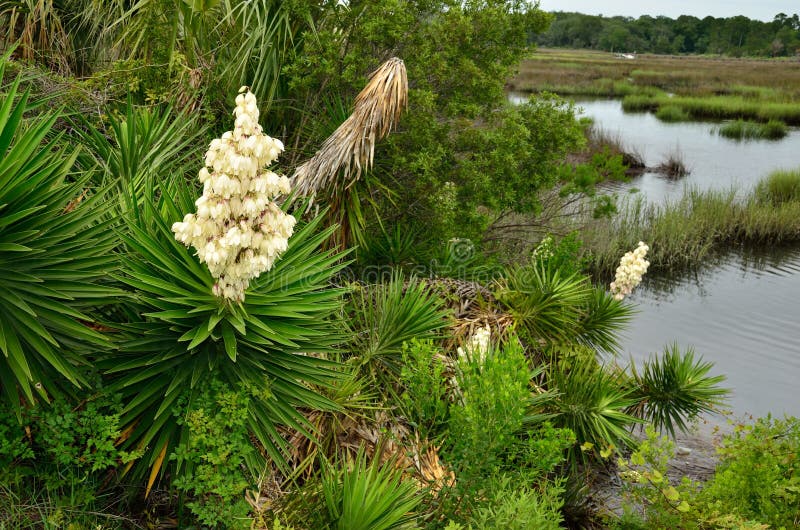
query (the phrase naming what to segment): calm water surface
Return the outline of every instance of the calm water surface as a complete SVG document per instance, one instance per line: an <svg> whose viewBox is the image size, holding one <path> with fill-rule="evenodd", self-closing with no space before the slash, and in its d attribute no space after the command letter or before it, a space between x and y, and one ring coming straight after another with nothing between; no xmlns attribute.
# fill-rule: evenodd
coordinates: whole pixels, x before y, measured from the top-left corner
<svg viewBox="0 0 800 530"><path fill-rule="evenodd" d="M713 131L719 124L692 122L664 123L650 113L623 113L620 100L596 100L577 102L584 115L594 118L595 125L613 136L618 135L626 149L635 151L642 155L647 166L656 166L672 153L678 151L691 171L689 176L679 180L668 179L654 173L647 173L620 187L624 189L635 187L651 201L659 201L680 196L685 186L694 186L701 189L735 189L746 191L771 171L778 169L793 169L800 166L800 128L792 127L787 137L778 141L737 141L721 137Z"/></svg>
<svg viewBox="0 0 800 530"><path fill-rule="evenodd" d="M800 247L774 250L757 254L741 252L729 253L702 271L677 277L647 277L631 298L639 309L623 340L623 361L632 358L638 364L674 341L683 348L691 347L706 360L714 362L713 373L727 375L726 386L734 391L729 404L736 415L800 415ZM679 150L692 172L687 178L675 181L649 172L619 187L620 192L636 188L650 201L661 202L679 197L687 185L703 189L735 189L745 192L773 169L800 167L800 129L794 127L786 138L773 142L760 141L736 142L711 133L715 123L662 123L649 113L623 113L619 100L578 101L584 114L592 117L596 125L613 135L618 135L627 148L639 151L648 166L659 165L672 151Z"/></svg>
<svg viewBox="0 0 800 530"><path fill-rule="evenodd" d="M729 405L736 415L749 414L763 416L770 412L774 415L790 414L800 417L800 248L775 250L766 255L732 253L721 259L720 263L702 272L672 278L648 276L630 298L639 310L623 339L624 360L632 358L639 364L651 354L662 351L665 346L675 342L683 348L691 347L706 360L714 362L713 373L727 375L726 386L733 390Z"/></svg>

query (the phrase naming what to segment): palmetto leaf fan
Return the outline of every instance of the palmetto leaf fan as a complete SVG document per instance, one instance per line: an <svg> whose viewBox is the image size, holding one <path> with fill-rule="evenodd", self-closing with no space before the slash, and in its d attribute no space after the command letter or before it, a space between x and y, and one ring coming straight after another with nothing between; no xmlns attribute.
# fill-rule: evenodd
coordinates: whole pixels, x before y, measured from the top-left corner
<svg viewBox="0 0 800 530"><path fill-rule="evenodd" d="M252 434L261 442L269 458L279 465L285 464L285 442L278 432L278 425L287 425L311 436L311 429L296 407L334 408L334 404L313 390L313 385L327 386L337 375L331 362L309 353L330 353L342 338L331 316L340 308L342 289L330 288L331 278L346 265L339 253L319 250L320 244L330 236L330 230L318 231L321 216L300 227L290 239L288 249L270 270L251 282L243 303L237 304L212 295L213 277L188 248L176 241L169 226L193 208L193 191L180 176L160 185L159 193L152 183L144 189L144 199L131 195L130 220L121 236L127 250L119 280L131 289L125 312L130 320L119 326L124 333L119 352L103 361L106 373L113 377L112 387L123 393L126 404L123 414L125 448L146 450L144 456L132 466L140 477L149 469L148 491L174 447L189 435L180 423L180 411L191 410L193 395L215 377L235 388L245 387L252 395L249 423ZM253 471L263 470L263 459L256 454L249 463Z"/></svg>

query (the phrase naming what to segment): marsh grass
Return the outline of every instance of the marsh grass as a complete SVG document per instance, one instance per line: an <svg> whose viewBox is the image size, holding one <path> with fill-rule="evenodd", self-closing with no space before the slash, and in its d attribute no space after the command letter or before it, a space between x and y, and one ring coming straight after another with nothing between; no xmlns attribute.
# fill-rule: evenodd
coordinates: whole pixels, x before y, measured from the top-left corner
<svg viewBox="0 0 800 530"><path fill-rule="evenodd" d="M659 120L667 122L677 122L690 120L690 114L679 106L671 105L667 105L660 107L656 113L656 116Z"/></svg>
<svg viewBox="0 0 800 530"><path fill-rule="evenodd" d="M689 175L691 171L689 167L685 163L683 154L680 149L677 147L667 154L662 163L655 167L656 171L669 178L676 179L684 177Z"/></svg>
<svg viewBox="0 0 800 530"><path fill-rule="evenodd" d="M622 162L631 170L643 170L646 166L643 155L636 147L627 145L623 140L619 133L612 133L600 127L593 125L588 128L586 135L590 152L601 152L606 149L612 154L617 154L622 156Z"/></svg>
<svg viewBox="0 0 800 530"><path fill-rule="evenodd" d="M522 62L518 73L510 82L516 91L541 91L546 85L552 91L567 94L596 95L601 87L614 87L615 92L646 93L665 91L681 96L705 96L732 95L754 100L781 102L800 100L800 63L788 60L743 59L700 56L676 56L645 54L638 55L635 60L619 59L608 53L590 50L539 49L532 57ZM570 91L561 92L551 87L569 87ZM604 94L617 97L621 94Z"/></svg>
<svg viewBox="0 0 800 530"><path fill-rule="evenodd" d="M779 170L772 173L758 184L754 193L756 198L761 202L776 205L800 201L800 169L795 170Z"/></svg>
<svg viewBox="0 0 800 530"><path fill-rule="evenodd" d="M727 138L738 140L760 139L777 140L785 137L788 133L788 128L786 124L779 120L770 120L766 123L761 123L743 120L739 119L722 125L718 130L718 134Z"/></svg>
<svg viewBox="0 0 800 530"><path fill-rule="evenodd" d="M800 170L777 176L772 175L766 179L748 197L738 197L735 191L702 191L687 189L679 199L662 204L647 204L640 196L623 204L617 216L610 220L597 220L585 233L586 248L591 256L590 269L599 276L609 277L616 268L622 255L636 246L638 241L647 241L651 248L648 255L651 270L674 270L702 265L717 251L736 244L780 244L800 241Z"/></svg>

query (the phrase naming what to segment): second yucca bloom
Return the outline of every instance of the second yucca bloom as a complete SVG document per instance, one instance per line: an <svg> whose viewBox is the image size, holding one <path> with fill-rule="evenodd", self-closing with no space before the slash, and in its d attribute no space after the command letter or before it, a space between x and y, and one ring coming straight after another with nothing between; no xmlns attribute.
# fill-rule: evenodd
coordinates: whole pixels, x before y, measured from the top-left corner
<svg viewBox="0 0 800 530"><path fill-rule="evenodd" d="M636 249L625 254L620 260L620 264L616 270L615 280L610 285L610 290L616 300L622 300L626 296L630 295L633 289L640 283L650 264L645 258L650 247L640 240Z"/></svg>

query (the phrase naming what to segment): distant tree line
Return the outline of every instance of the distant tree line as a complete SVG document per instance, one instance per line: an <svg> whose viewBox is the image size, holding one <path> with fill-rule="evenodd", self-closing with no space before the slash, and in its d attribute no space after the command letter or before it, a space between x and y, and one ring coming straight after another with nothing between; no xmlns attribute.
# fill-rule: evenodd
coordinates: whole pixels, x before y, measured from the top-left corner
<svg viewBox="0 0 800 530"><path fill-rule="evenodd" d="M644 52L668 54L721 54L735 56L793 56L800 53L800 19L797 15L777 14L771 22L752 20L744 16L725 18L706 17L701 19L693 16L682 15L675 19L663 16L654 17L645 15L637 18L619 16L609 17L568 12L556 12L552 23L547 31L536 36L535 40L540 46L553 47L587 48L618 52Z"/></svg>

